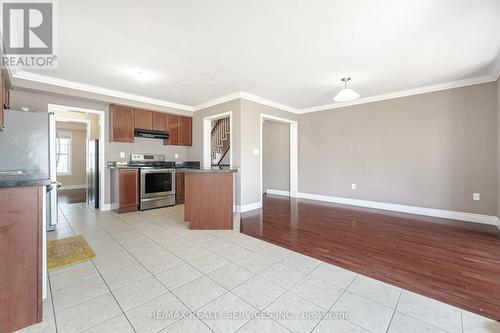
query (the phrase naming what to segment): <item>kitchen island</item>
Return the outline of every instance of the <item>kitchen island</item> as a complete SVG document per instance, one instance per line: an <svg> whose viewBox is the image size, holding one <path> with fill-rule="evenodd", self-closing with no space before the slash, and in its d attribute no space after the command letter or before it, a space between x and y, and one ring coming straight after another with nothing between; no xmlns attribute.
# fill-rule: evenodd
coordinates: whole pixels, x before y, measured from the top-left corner
<svg viewBox="0 0 500 333"><path fill-rule="evenodd" d="M183 169L185 176L185 203L185 221L189 223L190 229L209 230L229 230L233 229L234 188L234 179L237 169Z"/></svg>

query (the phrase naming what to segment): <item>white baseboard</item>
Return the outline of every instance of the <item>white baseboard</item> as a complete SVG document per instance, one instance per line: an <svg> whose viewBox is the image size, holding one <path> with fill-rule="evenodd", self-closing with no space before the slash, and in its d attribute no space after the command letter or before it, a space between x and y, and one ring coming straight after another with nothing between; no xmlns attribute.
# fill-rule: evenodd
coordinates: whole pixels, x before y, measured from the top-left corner
<svg viewBox="0 0 500 333"><path fill-rule="evenodd" d="M58 190L64 190L81 189L86 189L87 187L87 185L83 184L79 185L65 185L61 186Z"/></svg>
<svg viewBox="0 0 500 333"><path fill-rule="evenodd" d="M403 205L387 203L347 198L305 193L298 193L296 197L314 200L349 205L372 208L421 215L466 221L471 222L500 226L499 217L495 216L454 211L430 208Z"/></svg>
<svg viewBox="0 0 500 333"><path fill-rule="evenodd" d="M253 210L258 209L262 207L262 203L260 200L259 202L255 202L250 204L236 206L236 211L237 213L241 213Z"/></svg>
<svg viewBox="0 0 500 333"><path fill-rule="evenodd" d="M110 211L111 209L111 204L103 204L105 205L101 205L100 210L103 211Z"/></svg>
<svg viewBox="0 0 500 333"><path fill-rule="evenodd" d="M271 189L266 189L266 193L269 194L273 195L288 196L289 198L290 194L290 191L279 190Z"/></svg>

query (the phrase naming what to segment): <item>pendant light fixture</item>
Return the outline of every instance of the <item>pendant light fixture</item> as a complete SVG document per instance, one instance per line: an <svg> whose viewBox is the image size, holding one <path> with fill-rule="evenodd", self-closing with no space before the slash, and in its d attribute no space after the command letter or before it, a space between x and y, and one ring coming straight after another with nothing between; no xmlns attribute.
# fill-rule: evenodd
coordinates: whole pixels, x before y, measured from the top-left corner
<svg viewBox="0 0 500 333"><path fill-rule="evenodd" d="M335 96L333 100L336 102L347 102L355 100L359 98L360 94L356 93L356 92L349 88L347 88L347 82L351 80L351 78L349 77L345 77L340 80L345 83L344 84L344 89L343 89Z"/></svg>

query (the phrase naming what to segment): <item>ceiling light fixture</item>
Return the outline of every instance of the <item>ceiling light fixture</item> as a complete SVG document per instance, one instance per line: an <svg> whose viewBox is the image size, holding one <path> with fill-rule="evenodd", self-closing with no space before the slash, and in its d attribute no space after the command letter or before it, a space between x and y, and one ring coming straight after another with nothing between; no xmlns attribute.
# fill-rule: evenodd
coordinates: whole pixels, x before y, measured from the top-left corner
<svg viewBox="0 0 500 333"><path fill-rule="evenodd" d="M356 93L356 92L349 88L347 88L347 82L351 80L351 78L349 77L345 77L340 80L345 83L344 84L344 89L343 89L335 96L333 100L336 102L347 102L355 100L359 98L360 94Z"/></svg>

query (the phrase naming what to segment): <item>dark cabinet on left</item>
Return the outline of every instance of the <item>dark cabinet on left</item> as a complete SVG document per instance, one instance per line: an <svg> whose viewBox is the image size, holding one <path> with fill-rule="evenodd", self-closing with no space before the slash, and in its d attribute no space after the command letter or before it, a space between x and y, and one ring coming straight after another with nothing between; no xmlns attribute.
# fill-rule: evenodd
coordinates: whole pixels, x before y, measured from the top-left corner
<svg viewBox="0 0 500 333"><path fill-rule="evenodd" d="M42 227L43 197L45 193L44 187L40 186L27 187L0 188L0 312L0 332L12 332L34 324L42 320Z"/></svg>
<svg viewBox="0 0 500 333"><path fill-rule="evenodd" d="M111 137L111 142L121 142L134 143L135 116L134 109L129 107L122 106L116 105L111 105L110 110Z"/></svg>
<svg viewBox="0 0 500 333"><path fill-rule="evenodd" d="M0 129L5 125L4 122L4 115L3 117L4 109L9 109L9 90L4 78L4 75L2 71L0 71Z"/></svg>
<svg viewBox="0 0 500 333"><path fill-rule="evenodd" d="M120 213L129 212L138 210L139 202L139 174L138 169L122 169L118 168L116 169L111 169L111 201L112 209Z"/></svg>

